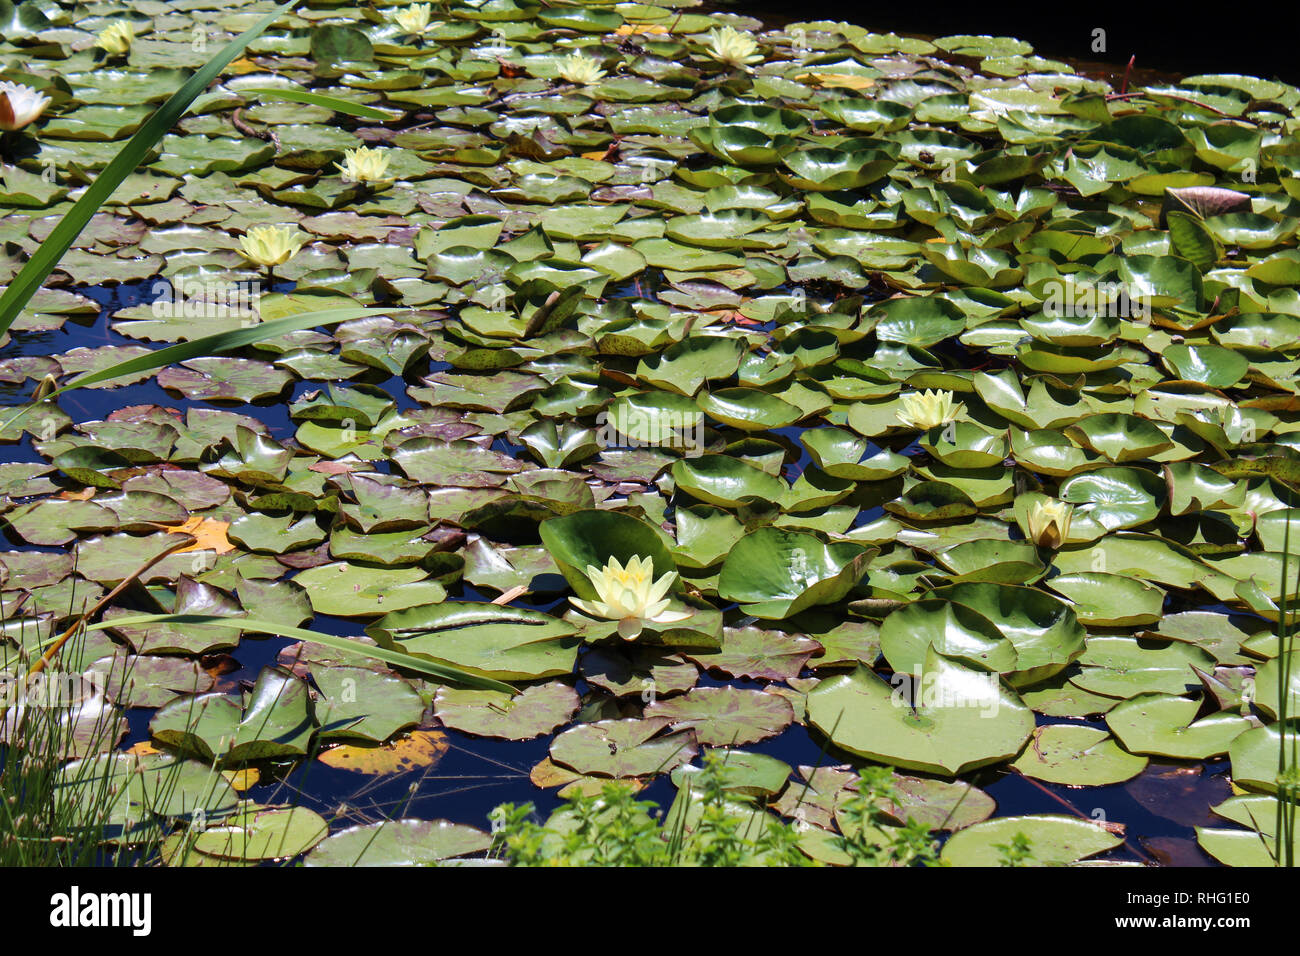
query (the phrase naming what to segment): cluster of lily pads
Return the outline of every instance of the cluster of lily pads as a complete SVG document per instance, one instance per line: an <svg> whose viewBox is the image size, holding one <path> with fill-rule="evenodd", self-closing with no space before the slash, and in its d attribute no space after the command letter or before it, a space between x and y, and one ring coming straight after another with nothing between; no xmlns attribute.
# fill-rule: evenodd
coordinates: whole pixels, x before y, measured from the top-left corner
<svg viewBox="0 0 1300 956"><path fill-rule="evenodd" d="M123 840L157 763L186 758L180 796L157 812L221 820L185 847L206 864L298 855L326 864L373 846L425 862L484 851L487 835L457 823L405 820L335 833L311 810L258 805L239 798L257 768L314 755L403 767L403 749L437 726L512 741L554 735L535 784L596 792L609 777L642 783L727 747L737 795L758 814L797 817L809 856L839 863L829 838L864 761L897 768L898 814L949 831L946 859L990 863L1017 833L1030 837L1034 862L1073 862L1118 846L1117 832L1067 815L1002 816L972 778L1010 771L1053 785L1100 786L1134 779L1153 761L1229 760L1238 795L1215 808L1225 824L1198 832L1204 850L1226 864L1269 862L1278 751L1276 607L1300 467L1295 375L1300 368L1300 151L1294 86L1243 76L1204 76L1123 92L1004 37L903 38L841 23L793 23L779 30L687 4L455 0L434 5L306 3L274 20L93 219L12 329L0 380L38 404L0 433L40 457L0 464L3 603L10 652L37 646L186 533L194 544L155 563L109 608L67 669L111 659L131 666L103 707L153 708L148 741L121 753L117 733L77 758L111 762L123 776ZM11 278L131 133L217 46L273 8L265 2L0 3L5 240L0 273ZM318 615L350 620L373 642L513 689L422 680L367 657L304 641L241 694L203 664L240 648L239 630L120 624L143 611L230 616L298 629ZM52 385L173 343L319 309L377 305L379 314L93 384L100 420L78 421L44 396ZM85 286L166 279L165 298L115 310L101 347L24 348L99 314ZM800 723L828 742L836 766L797 768L748 749ZM116 390L150 381L171 403L119 401ZM226 291L263 283L252 312L227 308ZM289 432L258 417L287 403Z"/></svg>

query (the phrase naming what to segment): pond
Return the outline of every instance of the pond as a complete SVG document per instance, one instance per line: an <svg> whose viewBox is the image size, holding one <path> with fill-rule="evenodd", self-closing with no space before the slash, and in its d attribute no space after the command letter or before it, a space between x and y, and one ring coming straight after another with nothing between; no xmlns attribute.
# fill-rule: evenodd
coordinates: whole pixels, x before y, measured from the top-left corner
<svg viewBox="0 0 1300 956"><path fill-rule="evenodd" d="M31 857L18 826L3 861L198 864L509 863L1272 865L1289 857L1286 755L1295 680L1277 622L1298 589L1289 525L1300 472L1295 375L1300 366L1298 89L1237 74L1181 77L1049 59L1013 37L904 35L684 4L538 4L515 0L355 8L138 3L125 15L52 2L3 7L5 78L49 98L30 125L17 122L28 93L6 86L3 272L0 362L0 555L6 686L0 790L53 785L51 829L80 837ZM147 117L242 30L257 30L185 116L152 132ZM62 252L60 223L130 140L140 161ZM38 701L35 690L73 676L74 700Z"/></svg>

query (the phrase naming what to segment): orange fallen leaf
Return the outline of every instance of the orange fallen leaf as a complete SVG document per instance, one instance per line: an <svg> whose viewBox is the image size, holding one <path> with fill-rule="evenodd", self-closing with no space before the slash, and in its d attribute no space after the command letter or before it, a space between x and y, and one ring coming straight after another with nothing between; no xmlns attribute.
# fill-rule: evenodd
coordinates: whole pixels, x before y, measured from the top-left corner
<svg viewBox="0 0 1300 956"><path fill-rule="evenodd" d="M79 500L83 501L92 499L97 491L94 487L87 487L78 491L66 490L60 492L57 497L66 500Z"/></svg>
<svg viewBox="0 0 1300 956"><path fill-rule="evenodd" d="M810 81L822 87L831 88L840 88L852 90L860 90L875 86L875 81L870 78L854 74L822 73L807 73L797 76L796 80L801 82Z"/></svg>
<svg viewBox="0 0 1300 956"><path fill-rule="evenodd" d="M178 549L175 553L183 553L201 550L211 550L221 555L235 549L227 536L230 522L193 515L182 524L166 528L167 533L182 533L192 535L196 540L194 544Z"/></svg>
<svg viewBox="0 0 1300 956"><path fill-rule="evenodd" d="M232 62L228 68L232 72L236 74L244 74L261 71L265 69L247 57L240 57Z"/></svg>
<svg viewBox="0 0 1300 956"><path fill-rule="evenodd" d="M559 787L558 794L565 798L575 792L590 796L599 795L610 779L583 775L554 763L548 756L530 770L530 780L536 786L543 789ZM645 785L644 781L629 779L620 782L633 788L633 792L639 792Z"/></svg>
<svg viewBox="0 0 1300 956"><path fill-rule="evenodd" d="M125 753L140 756L150 756L163 753L148 740L142 740L132 745Z"/></svg>
<svg viewBox="0 0 1300 956"><path fill-rule="evenodd" d="M378 746L342 745L323 752L318 756L320 761L333 768L375 775L397 773L435 765L450 748L444 732L418 730L392 743Z"/></svg>
<svg viewBox="0 0 1300 956"><path fill-rule="evenodd" d="M233 789L239 792L246 791L259 782L260 778L260 771L255 766L238 770L227 770L221 772Z"/></svg>
<svg viewBox="0 0 1300 956"><path fill-rule="evenodd" d="M624 37L638 34L661 35L666 35L670 33L669 27L658 24L628 24L624 23L614 31L615 35Z"/></svg>

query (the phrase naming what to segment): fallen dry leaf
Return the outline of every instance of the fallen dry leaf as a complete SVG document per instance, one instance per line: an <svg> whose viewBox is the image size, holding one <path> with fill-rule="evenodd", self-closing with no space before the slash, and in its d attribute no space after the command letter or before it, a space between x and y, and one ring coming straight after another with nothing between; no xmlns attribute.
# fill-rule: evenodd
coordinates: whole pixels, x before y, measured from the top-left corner
<svg viewBox="0 0 1300 956"><path fill-rule="evenodd" d="M798 82L811 82L823 88L839 88L853 90L862 90L875 85L874 79L854 74L820 73L805 73L795 77Z"/></svg>
<svg viewBox="0 0 1300 956"><path fill-rule="evenodd" d="M242 769L222 771L222 774L230 784L233 789L239 792L245 792L260 781L260 772L256 766Z"/></svg>
<svg viewBox="0 0 1300 956"><path fill-rule="evenodd" d="M421 731L417 730L394 742L379 746L343 745L322 752L317 759L333 768L374 775L397 773L435 765L449 749L447 737L442 731Z"/></svg>
<svg viewBox="0 0 1300 956"><path fill-rule="evenodd" d="M178 533L189 534L196 539L194 543L176 551L177 554L201 550L211 550L221 555L233 550L235 546L228 540L227 533L230 526L229 522L197 516L192 516L182 524L165 528L168 533Z"/></svg>
<svg viewBox="0 0 1300 956"><path fill-rule="evenodd" d="M615 35L626 37L639 34L646 35L666 35L670 33L669 27L658 24L627 24L625 23L614 30Z"/></svg>

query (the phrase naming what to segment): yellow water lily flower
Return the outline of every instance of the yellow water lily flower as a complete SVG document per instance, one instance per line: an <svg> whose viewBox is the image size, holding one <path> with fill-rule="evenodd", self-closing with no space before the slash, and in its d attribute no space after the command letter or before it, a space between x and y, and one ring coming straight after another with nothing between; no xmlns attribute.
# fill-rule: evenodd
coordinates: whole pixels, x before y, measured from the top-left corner
<svg viewBox="0 0 1300 956"><path fill-rule="evenodd" d="M258 265L268 268L282 264L295 255L305 243L308 238L291 225L258 225L250 228L244 236L240 237L240 253L248 260Z"/></svg>
<svg viewBox="0 0 1300 956"><path fill-rule="evenodd" d="M558 74L565 80L571 83L582 85L594 84L607 74L607 70L601 69L599 61L586 55L574 52L561 59L558 66Z"/></svg>
<svg viewBox="0 0 1300 956"><path fill-rule="evenodd" d="M413 4L405 8L388 13L388 19L408 34L420 34L426 31L431 21L431 4L426 3L422 4Z"/></svg>
<svg viewBox="0 0 1300 956"><path fill-rule="evenodd" d="M922 392L913 392L901 397L901 406L897 413L898 420L907 427L924 430L941 426L955 419L964 409L962 403L953 403L953 393L945 390L929 390Z"/></svg>
<svg viewBox="0 0 1300 956"><path fill-rule="evenodd" d="M658 580L653 580L653 560L649 557L635 556L629 559L625 567L613 556L601 570L588 564L586 573L599 598L590 602L574 597L569 599L577 608L590 616L619 621L618 634L629 641L638 636L646 623L669 624L690 618L691 613L668 611L670 601L665 597L676 576L675 572L664 573Z"/></svg>
<svg viewBox="0 0 1300 956"><path fill-rule="evenodd" d="M346 181L361 183L385 181L390 158L388 151L364 146L345 151L343 164L335 164Z"/></svg>
<svg viewBox="0 0 1300 956"><path fill-rule="evenodd" d="M0 131L9 132L21 129L30 124L40 117L50 102L50 98L25 85L7 81L0 81Z"/></svg>
<svg viewBox="0 0 1300 956"><path fill-rule="evenodd" d="M1055 499L1036 500L1029 508L1026 518L1028 537L1035 544L1048 549L1056 549L1068 538L1074 505Z"/></svg>
<svg viewBox="0 0 1300 956"><path fill-rule="evenodd" d="M130 49L134 35L129 26L124 21L115 21L97 35L95 45L112 56L121 56L126 54Z"/></svg>
<svg viewBox="0 0 1300 956"><path fill-rule="evenodd" d="M738 31L729 26L709 30L710 43L705 52L714 60L734 66L744 66L762 61L763 57L757 52L758 44L749 34Z"/></svg>

